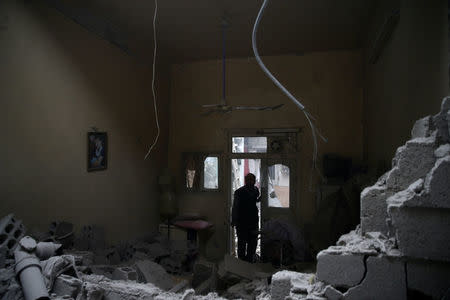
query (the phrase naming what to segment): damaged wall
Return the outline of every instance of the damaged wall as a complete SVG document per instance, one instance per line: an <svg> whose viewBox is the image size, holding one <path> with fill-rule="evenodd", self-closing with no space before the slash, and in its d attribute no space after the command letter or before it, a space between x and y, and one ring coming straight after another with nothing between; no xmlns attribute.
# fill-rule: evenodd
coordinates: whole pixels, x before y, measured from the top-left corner
<svg viewBox="0 0 450 300"><path fill-rule="evenodd" d="M368 156L369 164L374 171L378 168L380 173L390 168L390 160L397 146L403 143L408 139L411 127L415 120L427 114L431 114L439 109L441 99L448 94L448 34L447 1L405 0L392 1L388 0L379 2L373 14L367 37L367 47L365 55L365 104L364 108L365 132L365 151ZM384 46L378 61L374 64L367 62L372 53L371 48L386 18L396 10L400 10L400 17L390 39Z"/></svg>
<svg viewBox="0 0 450 300"><path fill-rule="evenodd" d="M44 231L52 220L65 220L77 225L96 224L105 227L108 240L116 240L154 230L159 219L157 201L156 177L167 160L167 106L168 84L159 85L159 103L162 131L160 140L149 160L144 162L143 158L156 133L151 90L151 67L135 60L112 45L89 32L53 10L34 2L12 1L2 1L0 8L0 125L3 147L0 147L0 208L2 215L12 212L25 221L27 228L39 227ZM87 135L91 125L109 133L108 170L90 173L86 172L87 158ZM158 73L160 79L169 74Z"/></svg>
<svg viewBox="0 0 450 300"><path fill-rule="evenodd" d="M315 193L308 190L312 152L312 142L310 130L302 113L265 76L253 59L244 58L227 60L227 100L229 105L268 105L285 104L278 111L266 112L238 111L223 115L214 115L207 117L200 117L201 105L219 103L222 92L222 68L220 60L195 62L173 66L171 76L170 132L169 151L169 165L173 174L177 176L177 198L181 212L197 212L205 216L216 225L216 234L211 238L207 248L211 255L221 255L225 252L227 238L226 211L228 187L224 186L223 192L217 193L209 192L182 194L183 177L181 154L186 151L216 151L225 152L227 144L226 129L239 128L273 128L302 127L303 131L299 136L300 154L297 173L297 198L293 200L295 214L300 224L311 221L315 211ZM362 159L362 78L361 54L359 50L309 53L311 54L268 57L264 58L266 63L293 94L302 97L307 108L318 119L321 130L329 139L328 144L320 144L319 155L330 152L350 157L356 162ZM229 172L228 168L222 168L222 172ZM229 173L224 173L223 179L228 177Z"/></svg>

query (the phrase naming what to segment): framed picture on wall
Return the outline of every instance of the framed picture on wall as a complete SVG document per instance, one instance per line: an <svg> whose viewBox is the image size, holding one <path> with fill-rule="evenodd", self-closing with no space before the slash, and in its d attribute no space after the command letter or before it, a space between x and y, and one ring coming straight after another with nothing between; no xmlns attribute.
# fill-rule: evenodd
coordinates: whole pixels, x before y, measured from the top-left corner
<svg viewBox="0 0 450 300"><path fill-rule="evenodd" d="M107 132L88 132L88 146L87 169L88 172L92 171L103 170L107 168Z"/></svg>

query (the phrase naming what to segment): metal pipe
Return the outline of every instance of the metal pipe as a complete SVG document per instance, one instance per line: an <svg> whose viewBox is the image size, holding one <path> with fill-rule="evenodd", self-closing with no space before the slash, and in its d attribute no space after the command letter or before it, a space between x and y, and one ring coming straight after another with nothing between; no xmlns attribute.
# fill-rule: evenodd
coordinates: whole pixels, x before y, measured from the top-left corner
<svg viewBox="0 0 450 300"><path fill-rule="evenodd" d="M50 299L48 292L46 288L43 276L41 271L40 260L34 255L22 250L22 248L15 250L14 254L16 263L15 268L16 275L19 277L22 288L24 294L25 300L39 300Z"/></svg>

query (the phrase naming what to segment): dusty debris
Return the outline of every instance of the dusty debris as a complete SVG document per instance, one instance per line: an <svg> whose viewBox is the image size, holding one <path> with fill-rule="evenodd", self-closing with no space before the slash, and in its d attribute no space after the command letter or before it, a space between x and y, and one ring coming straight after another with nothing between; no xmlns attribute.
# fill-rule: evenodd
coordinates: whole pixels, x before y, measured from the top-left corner
<svg viewBox="0 0 450 300"><path fill-rule="evenodd" d="M138 277L136 270L135 270L130 267L117 267L112 274L112 279L117 280L128 280L137 281Z"/></svg>
<svg viewBox="0 0 450 300"><path fill-rule="evenodd" d="M135 266L140 278L143 282L150 283L164 290L170 290L174 285L172 278L166 272L162 266L149 260L141 261L136 262Z"/></svg>
<svg viewBox="0 0 450 300"><path fill-rule="evenodd" d="M82 286L82 282L80 279L70 276L62 274L56 278L55 282L52 288L51 292L57 295L58 296L67 296L71 297L75 299L80 291Z"/></svg>

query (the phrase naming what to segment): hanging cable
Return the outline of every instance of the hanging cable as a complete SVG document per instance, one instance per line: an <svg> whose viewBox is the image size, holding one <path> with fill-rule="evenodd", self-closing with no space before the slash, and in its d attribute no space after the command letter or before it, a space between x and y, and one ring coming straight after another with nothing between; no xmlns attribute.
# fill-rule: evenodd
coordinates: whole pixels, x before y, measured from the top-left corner
<svg viewBox="0 0 450 300"><path fill-rule="evenodd" d="M260 57L258 51L257 47L256 36L260 21L263 13L269 1L270 0L264 0L262 5L259 11L253 27L252 36L252 46L255 58L261 68L268 77L273 81L276 86L280 88L283 93L303 112L308 122L311 129L313 141L313 157L312 168L316 170L321 177L319 169L317 167L317 155L318 151L317 134L324 142L328 142L326 138L322 136L314 124L314 119L311 114L307 112L304 105L287 90L267 68ZM312 178L311 176L310 185L310 189L312 186Z"/></svg>
<svg viewBox="0 0 450 300"><path fill-rule="evenodd" d="M155 116L157 128L157 134L152 145L150 147L147 153L144 158L144 160L146 160L152 150L155 146L159 138L160 132L160 127L159 123L157 106L155 88L155 73L157 49L156 27L156 20L158 8L157 0L155 0L155 7L153 19L153 26L154 48L153 55L152 76L152 91Z"/></svg>

